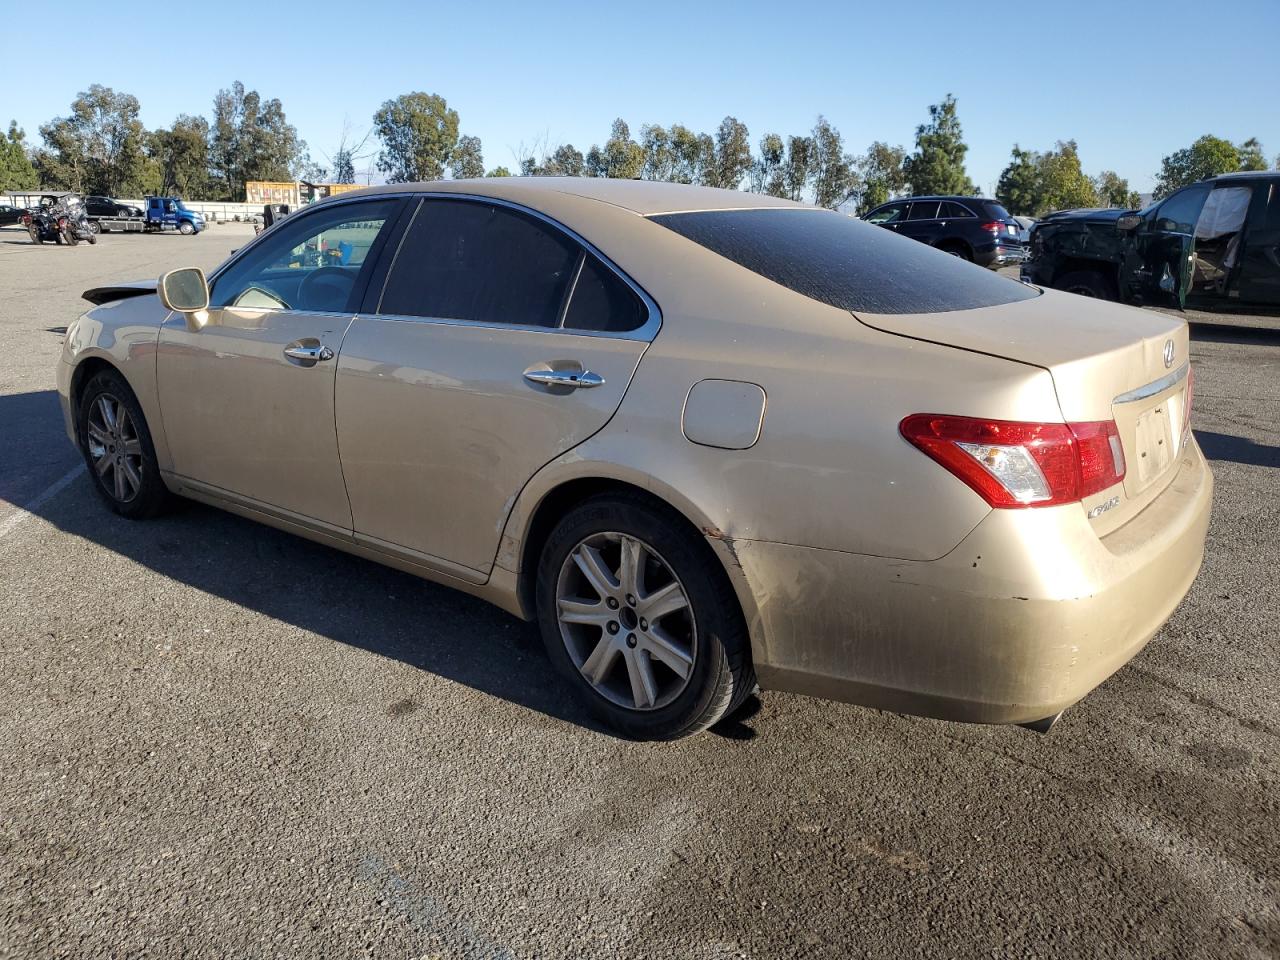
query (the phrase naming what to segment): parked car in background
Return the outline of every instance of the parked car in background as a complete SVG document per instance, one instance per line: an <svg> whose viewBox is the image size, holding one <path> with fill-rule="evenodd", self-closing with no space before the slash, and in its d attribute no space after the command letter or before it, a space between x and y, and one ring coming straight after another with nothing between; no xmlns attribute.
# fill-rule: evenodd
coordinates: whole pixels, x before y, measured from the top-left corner
<svg viewBox="0 0 1280 960"><path fill-rule="evenodd" d="M990 199L955 196L906 197L883 204L861 218L868 222L935 247L947 253L992 269L1023 261L1025 249L1020 237L1021 226L999 202Z"/></svg>
<svg viewBox="0 0 1280 960"><path fill-rule="evenodd" d="M1038 290L833 211L736 191L606 178L496 178L368 187L299 210L252 240L206 278L198 268L85 291L95 308L68 328L56 376L66 426L105 505L130 519L153 516L173 493L188 496L469 592L539 624L551 660L594 714L631 737L674 738L716 723L759 685L954 720L1045 725L1134 656L1180 603L1201 565L1213 480L1190 429L1188 328L1179 318Z"/></svg>
<svg viewBox="0 0 1280 960"><path fill-rule="evenodd" d="M92 221L96 231L151 232L177 231L185 235L194 235L205 228L205 220L203 215L186 207L181 198L147 196L142 209L100 197L97 209L101 211Z"/></svg>
<svg viewBox="0 0 1280 960"><path fill-rule="evenodd" d="M92 195L85 198L85 209L95 232L108 232L110 221L119 218L143 218L143 210L139 207L127 204L107 196ZM101 221L105 218L108 224L105 228Z"/></svg>
<svg viewBox="0 0 1280 960"><path fill-rule="evenodd" d="M1020 228L1019 235L1019 239L1025 246L1029 241L1029 234L1032 227L1038 220L1032 217L1018 216L1012 217L1018 224Z"/></svg>
<svg viewBox="0 0 1280 960"><path fill-rule="evenodd" d="M24 210L7 204L0 204L0 226L18 224L22 218Z"/></svg>
<svg viewBox="0 0 1280 960"><path fill-rule="evenodd" d="M1095 298L1135 303L1213 309L1236 303L1280 305L1280 172L1231 173L1189 185L1140 211L1093 209L1065 211L1043 218L1031 231L1028 259L1021 268L1021 277L1028 282Z"/></svg>

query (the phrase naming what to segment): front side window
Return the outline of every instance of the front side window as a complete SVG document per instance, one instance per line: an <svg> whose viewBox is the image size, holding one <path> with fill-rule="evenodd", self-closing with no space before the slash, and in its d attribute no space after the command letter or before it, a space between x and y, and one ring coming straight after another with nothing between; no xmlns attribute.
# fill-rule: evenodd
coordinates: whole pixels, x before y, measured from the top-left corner
<svg viewBox="0 0 1280 960"><path fill-rule="evenodd" d="M866 221L873 224L882 224L895 222L904 219L908 204L901 203L888 205L873 212L866 217Z"/></svg>
<svg viewBox="0 0 1280 960"><path fill-rule="evenodd" d="M936 219L938 215L939 203L936 201L913 202L908 219L914 221Z"/></svg>
<svg viewBox="0 0 1280 960"><path fill-rule="evenodd" d="M378 312L385 315L473 321L478 323L557 327L578 263L581 248L570 238L537 219L499 205L467 200L425 199L403 239L383 291Z"/></svg>
<svg viewBox="0 0 1280 960"><path fill-rule="evenodd" d="M371 248L396 211L399 201L387 199L340 204L281 222L215 280L211 293L211 306L330 312L350 309L359 275Z"/></svg>

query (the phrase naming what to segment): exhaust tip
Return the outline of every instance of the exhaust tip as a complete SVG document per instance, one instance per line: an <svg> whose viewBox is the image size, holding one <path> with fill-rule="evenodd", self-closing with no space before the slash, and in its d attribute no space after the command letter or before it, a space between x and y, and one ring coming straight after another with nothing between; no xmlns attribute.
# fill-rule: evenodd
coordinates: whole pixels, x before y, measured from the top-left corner
<svg viewBox="0 0 1280 960"><path fill-rule="evenodd" d="M1056 714L1037 720L1020 724L1019 726L1041 734L1047 734L1056 723L1062 715L1061 711Z"/></svg>

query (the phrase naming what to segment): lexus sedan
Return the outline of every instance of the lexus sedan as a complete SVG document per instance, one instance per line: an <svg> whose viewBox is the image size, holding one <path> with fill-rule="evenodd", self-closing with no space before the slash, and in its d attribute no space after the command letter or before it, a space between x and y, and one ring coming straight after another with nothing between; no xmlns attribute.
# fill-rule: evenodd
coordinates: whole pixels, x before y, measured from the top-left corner
<svg viewBox="0 0 1280 960"><path fill-rule="evenodd" d="M1213 480L1189 427L1192 383L1186 324L1173 317L1032 287L842 214L743 192L607 179L507 178L365 188L305 208L243 247L209 276L188 268L151 281L86 290L94 308L69 328L57 378L67 427L108 507L129 518L152 517L174 494L195 499L471 593L539 625L551 660L597 716L628 737L664 739L695 733L732 711L758 686L958 721L1025 724L1041 729L1134 656L1169 617L1198 573L1210 509Z"/></svg>

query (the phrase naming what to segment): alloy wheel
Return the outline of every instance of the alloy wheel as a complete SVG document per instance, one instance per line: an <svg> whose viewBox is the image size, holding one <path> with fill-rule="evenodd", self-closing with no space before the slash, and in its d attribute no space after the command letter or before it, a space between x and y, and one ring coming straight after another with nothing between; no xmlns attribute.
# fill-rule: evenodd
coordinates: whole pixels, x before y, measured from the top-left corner
<svg viewBox="0 0 1280 960"><path fill-rule="evenodd" d="M99 484L118 502L127 503L136 498L142 485L142 443L127 407L116 397L106 392L97 396L91 405L86 425L86 444Z"/></svg>
<svg viewBox="0 0 1280 960"><path fill-rule="evenodd" d="M649 545L631 535L604 531L581 540L565 557L556 585L556 614L562 639L574 665L597 693L618 706L643 712L669 705L689 685L697 649L696 624L686 589L665 560Z"/></svg>

